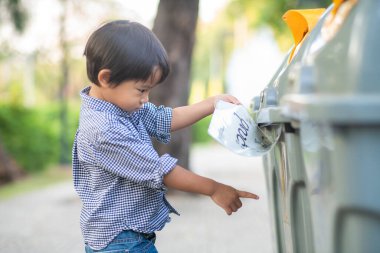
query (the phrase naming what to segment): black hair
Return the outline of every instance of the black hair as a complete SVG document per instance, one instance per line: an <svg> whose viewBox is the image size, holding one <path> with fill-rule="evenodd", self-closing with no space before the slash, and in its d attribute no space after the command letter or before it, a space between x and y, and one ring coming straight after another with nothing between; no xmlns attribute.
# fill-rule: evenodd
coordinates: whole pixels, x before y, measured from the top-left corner
<svg viewBox="0 0 380 253"><path fill-rule="evenodd" d="M105 24L92 33L87 42L84 53L86 58L87 76L92 83L99 85L98 76L100 70L107 69L111 71L109 82L113 86L118 86L122 81L135 80L147 80L156 74L159 69L161 72L159 83L165 80L168 75L170 70L167 53L161 43L151 30L136 22L132 22L127 20L117 20Z"/></svg>

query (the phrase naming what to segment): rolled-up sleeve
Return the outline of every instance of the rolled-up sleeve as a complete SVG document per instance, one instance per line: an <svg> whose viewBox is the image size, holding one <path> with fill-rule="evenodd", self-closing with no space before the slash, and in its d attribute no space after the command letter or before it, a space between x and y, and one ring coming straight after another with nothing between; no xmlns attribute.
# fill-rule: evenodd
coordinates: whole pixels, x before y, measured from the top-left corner
<svg viewBox="0 0 380 253"><path fill-rule="evenodd" d="M154 189L164 189L163 181L163 177L171 171L175 166L178 160L167 154L160 157L154 149L152 145L134 137L127 129L120 127L115 127L117 128L108 129L97 142L95 149L96 162L99 167L112 173L136 183L141 184Z"/></svg>
<svg viewBox="0 0 380 253"><path fill-rule="evenodd" d="M163 143L170 143L171 132L172 108L168 107L160 106L156 106L151 103L146 103L141 111L141 119L146 127L147 131L150 136L155 138L159 141Z"/></svg>

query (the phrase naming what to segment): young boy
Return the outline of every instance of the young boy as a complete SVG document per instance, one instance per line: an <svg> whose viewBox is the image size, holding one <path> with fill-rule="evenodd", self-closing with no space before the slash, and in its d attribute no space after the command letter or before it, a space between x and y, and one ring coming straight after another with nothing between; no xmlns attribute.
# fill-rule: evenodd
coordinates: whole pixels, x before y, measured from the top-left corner
<svg viewBox="0 0 380 253"><path fill-rule="evenodd" d="M121 20L108 23L100 27L90 36L85 49L87 72L91 85L81 91L82 102L79 125L73 147L73 168L74 186L83 204L80 223L86 246L86 252L157 252L154 244L156 231L161 230L170 219L168 214L177 212L165 199L166 187L210 196L213 201L225 210L228 215L238 210L242 205L240 198L259 199L255 194L241 191L207 178L195 174L177 165L177 160L166 154L160 157L153 148L150 136L166 144L170 139L170 132L189 126L213 112L215 101L219 99L233 103L240 103L237 99L228 95L212 97L193 105L173 109L162 106L158 107L148 102L150 90L166 78L169 72L168 58L163 46L149 29L135 22Z"/></svg>

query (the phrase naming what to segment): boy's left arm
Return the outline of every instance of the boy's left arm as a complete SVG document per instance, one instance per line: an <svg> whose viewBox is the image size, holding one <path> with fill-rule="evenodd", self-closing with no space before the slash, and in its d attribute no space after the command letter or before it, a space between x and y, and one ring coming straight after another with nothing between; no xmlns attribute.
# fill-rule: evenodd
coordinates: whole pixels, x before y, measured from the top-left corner
<svg viewBox="0 0 380 253"><path fill-rule="evenodd" d="M224 94L223 95L213 96L195 104L174 108L172 114L171 130L172 132L183 128L191 125L214 112L216 101L221 100L235 104L241 104L238 99L230 95Z"/></svg>

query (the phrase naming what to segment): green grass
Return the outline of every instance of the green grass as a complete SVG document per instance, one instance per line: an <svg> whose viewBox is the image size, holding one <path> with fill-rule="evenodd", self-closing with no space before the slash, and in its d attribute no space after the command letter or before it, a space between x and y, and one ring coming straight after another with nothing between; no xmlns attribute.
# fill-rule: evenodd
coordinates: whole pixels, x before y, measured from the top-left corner
<svg viewBox="0 0 380 253"><path fill-rule="evenodd" d="M71 175L71 168L67 167L53 167L41 173L36 173L28 176L16 182L5 185L0 187L0 200L4 200L26 193L33 191L61 182L71 180L72 176Z"/></svg>

